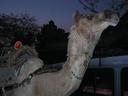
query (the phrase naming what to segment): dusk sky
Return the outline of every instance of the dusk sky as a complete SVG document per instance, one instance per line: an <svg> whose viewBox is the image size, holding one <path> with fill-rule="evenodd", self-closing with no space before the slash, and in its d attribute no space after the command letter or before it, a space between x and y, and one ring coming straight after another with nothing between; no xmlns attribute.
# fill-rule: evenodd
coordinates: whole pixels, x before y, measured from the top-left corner
<svg viewBox="0 0 128 96"><path fill-rule="evenodd" d="M30 14L28 15L33 16L37 19L37 23L41 25L46 24L47 24L49 20L51 20L55 21L55 24L59 27L65 29L67 31L69 31L71 24L72 26L73 20L73 13L77 10L78 10L82 13L83 13L87 12L83 9L82 5L77 1L79 0L1 0L0 5L0 12L3 13L14 13L18 14L23 13ZM103 1L100 7L98 8L101 9L106 8L106 7L109 3L108 1L110 0L101 0Z"/></svg>

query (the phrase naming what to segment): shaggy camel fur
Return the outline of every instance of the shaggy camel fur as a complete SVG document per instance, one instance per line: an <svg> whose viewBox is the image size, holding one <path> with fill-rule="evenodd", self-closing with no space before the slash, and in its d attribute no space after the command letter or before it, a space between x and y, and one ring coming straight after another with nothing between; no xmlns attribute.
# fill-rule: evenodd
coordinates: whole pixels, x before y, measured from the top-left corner
<svg viewBox="0 0 128 96"><path fill-rule="evenodd" d="M81 82L84 74L86 70L91 57L92 57L93 52L96 45L104 29L106 29L109 25L113 25L114 26L118 23L119 19L118 19L117 15L113 14L114 13L107 11L106 11L93 15L88 15L84 16L80 14L77 12L74 17L75 17L75 22L73 26L71 27L71 31L69 36L68 49L68 57L66 62L63 66L63 67L60 71L52 73L47 73L34 76L32 78L29 84L25 84L25 85L14 89L13 92L12 96L69 96L77 89L78 89ZM24 74L19 75L17 79L18 81L16 82L21 82L21 80L18 79L25 76L24 75L28 73L24 72ZM25 65L27 64L26 62L22 67L21 69L27 69ZM36 59L35 59L32 61L28 60L30 61L28 63L33 62L33 64ZM39 63L38 60L34 64ZM21 73L24 71L22 70L23 71L19 73ZM29 66L30 68L32 67L30 66Z"/></svg>

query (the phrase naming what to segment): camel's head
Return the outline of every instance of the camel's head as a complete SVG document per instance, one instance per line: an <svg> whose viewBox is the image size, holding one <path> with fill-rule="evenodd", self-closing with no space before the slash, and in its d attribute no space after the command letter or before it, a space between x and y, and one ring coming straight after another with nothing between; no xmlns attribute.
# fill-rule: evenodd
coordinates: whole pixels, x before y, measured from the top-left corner
<svg viewBox="0 0 128 96"><path fill-rule="evenodd" d="M77 29L77 32L81 33L84 37L85 34L86 38L90 38L91 32L94 36L97 32L100 32L107 28L109 26L116 26L119 21L119 19L117 15L113 12L111 11L106 10L103 12L91 15L84 15L84 16L80 14L78 13L80 12L76 12L75 17L74 15L75 19L75 23L74 27L76 31Z"/></svg>

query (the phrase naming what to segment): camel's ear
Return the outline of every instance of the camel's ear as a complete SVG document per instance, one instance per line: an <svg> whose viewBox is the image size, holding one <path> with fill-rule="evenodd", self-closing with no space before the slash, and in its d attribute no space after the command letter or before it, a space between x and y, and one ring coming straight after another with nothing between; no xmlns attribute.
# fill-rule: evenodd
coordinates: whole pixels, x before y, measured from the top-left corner
<svg viewBox="0 0 128 96"><path fill-rule="evenodd" d="M80 21L81 15L78 10L75 12L74 19L75 19L75 23L78 23L79 19Z"/></svg>

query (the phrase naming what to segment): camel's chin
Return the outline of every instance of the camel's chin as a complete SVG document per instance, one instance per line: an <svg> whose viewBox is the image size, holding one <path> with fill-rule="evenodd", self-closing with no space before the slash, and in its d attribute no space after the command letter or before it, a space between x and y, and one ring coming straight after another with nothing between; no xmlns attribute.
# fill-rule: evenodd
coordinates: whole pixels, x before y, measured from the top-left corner
<svg viewBox="0 0 128 96"><path fill-rule="evenodd" d="M118 23L112 23L111 26L115 27Z"/></svg>
<svg viewBox="0 0 128 96"><path fill-rule="evenodd" d="M117 26L118 22L119 24L119 20L113 20L115 21L111 22L111 26L115 26L113 27Z"/></svg>

